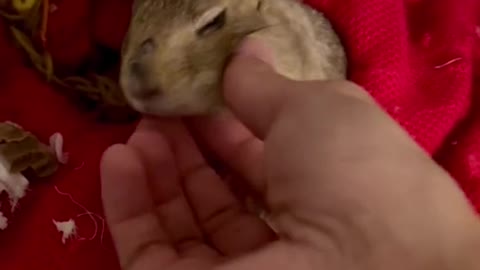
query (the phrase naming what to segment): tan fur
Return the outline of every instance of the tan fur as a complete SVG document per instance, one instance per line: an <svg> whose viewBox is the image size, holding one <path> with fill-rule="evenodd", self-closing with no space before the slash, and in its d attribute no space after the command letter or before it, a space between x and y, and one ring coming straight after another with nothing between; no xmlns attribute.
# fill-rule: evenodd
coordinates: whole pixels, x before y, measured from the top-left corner
<svg viewBox="0 0 480 270"><path fill-rule="evenodd" d="M321 80L346 78L346 57L341 42L327 20L322 14L295 0L135 0L133 14L129 30L122 49L122 63L120 81L123 90L132 107L141 112L160 116L173 115L193 115L209 113L221 108L223 103L220 86L224 68L230 55L242 39L250 35L263 40L274 53L276 70L284 75L296 80ZM226 7L226 22L223 28L204 36L198 36L195 30L208 16ZM132 62L139 62L144 69L145 76L139 79L128 72ZM141 54L139 47L147 38L152 38L155 44L152 50ZM134 92L143 91L148 88L152 93L146 98L136 98ZM256 10L260 1L261 8Z"/></svg>

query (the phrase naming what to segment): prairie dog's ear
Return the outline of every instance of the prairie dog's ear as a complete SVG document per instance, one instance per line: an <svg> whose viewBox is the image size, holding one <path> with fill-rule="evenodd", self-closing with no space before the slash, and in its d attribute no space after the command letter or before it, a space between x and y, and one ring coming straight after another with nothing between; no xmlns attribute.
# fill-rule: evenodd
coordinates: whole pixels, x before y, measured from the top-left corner
<svg viewBox="0 0 480 270"><path fill-rule="evenodd" d="M214 6L203 13L197 20L195 24L195 29L196 33L200 36L204 36L221 29L224 27L227 21L227 8L224 6Z"/></svg>

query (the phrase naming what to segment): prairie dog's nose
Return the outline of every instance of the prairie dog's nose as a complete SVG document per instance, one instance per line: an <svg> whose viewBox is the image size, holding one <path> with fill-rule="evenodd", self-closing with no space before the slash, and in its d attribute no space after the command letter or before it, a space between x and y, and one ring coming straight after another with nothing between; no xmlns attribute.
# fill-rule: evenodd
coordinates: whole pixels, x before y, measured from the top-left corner
<svg viewBox="0 0 480 270"><path fill-rule="evenodd" d="M138 80L140 83L145 80L147 76L146 72L147 72L145 65L139 61L135 61L135 62L130 63L129 68L128 67L130 76L133 79Z"/></svg>
<svg viewBox="0 0 480 270"><path fill-rule="evenodd" d="M153 39L149 38L140 44L134 61L130 63L129 69L129 73L133 76L140 80L143 80L146 76L147 69L144 62L148 60L151 54L153 53L155 44L154 43Z"/></svg>
<svg viewBox="0 0 480 270"><path fill-rule="evenodd" d="M148 69L145 63L138 61L130 63L128 67L127 67L129 75L127 77L127 87L130 93L134 98L142 100L153 98L161 93L159 88L157 85L153 85L151 80Z"/></svg>
<svg viewBox="0 0 480 270"><path fill-rule="evenodd" d="M155 47L155 43L153 39L149 38L140 44L131 62L127 65L128 81L128 87L131 94L135 98L144 100L152 98L157 95L160 94L160 90L157 85L153 86L151 81L149 67L149 63L151 56L154 52Z"/></svg>

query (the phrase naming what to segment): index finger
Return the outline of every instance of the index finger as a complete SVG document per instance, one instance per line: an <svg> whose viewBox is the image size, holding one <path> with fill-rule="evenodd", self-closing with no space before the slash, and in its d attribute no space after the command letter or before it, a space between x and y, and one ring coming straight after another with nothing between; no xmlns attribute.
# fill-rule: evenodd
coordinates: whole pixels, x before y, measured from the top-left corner
<svg viewBox="0 0 480 270"><path fill-rule="evenodd" d="M223 254L230 255L244 253L267 243L276 237L269 227L259 218L249 213L237 199L227 185L207 163L183 122L154 119L150 119L143 122L142 128L161 133L168 139L175 154L175 159L182 178L181 183L186 196L187 196L193 211L202 230L213 246ZM241 227L241 231L237 230Z"/></svg>
<svg viewBox="0 0 480 270"><path fill-rule="evenodd" d="M264 142L257 138L229 112L224 113L213 116L191 119L190 123L190 127L198 140L218 159L242 178L246 180L249 187L255 192L262 194L265 190L264 163Z"/></svg>
<svg viewBox="0 0 480 270"><path fill-rule="evenodd" d="M107 222L122 266L126 269L137 269L148 270L144 266L148 265L163 268L179 259L177 253L170 244L157 216L154 211L153 200L148 188L144 167L134 149L125 145L114 145L104 153L101 164L102 198Z"/></svg>

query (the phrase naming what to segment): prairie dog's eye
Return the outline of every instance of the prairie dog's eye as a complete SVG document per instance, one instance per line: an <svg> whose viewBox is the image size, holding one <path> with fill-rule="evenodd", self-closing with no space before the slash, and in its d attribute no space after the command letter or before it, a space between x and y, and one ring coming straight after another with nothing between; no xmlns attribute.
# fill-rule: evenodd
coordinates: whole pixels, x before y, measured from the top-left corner
<svg viewBox="0 0 480 270"><path fill-rule="evenodd" d="M203 36L221 29L225 26L227 17L226 8L215 7L207 12L201 17L197 23L196 33L200 36Z"/></svg>
<svg viewBox="0 0 480 270"><path fill-rule="evenodd" d="M263 5L263 1L261 0L259 0L257 4L257 8L256 6L257 11L260 11L261 10Z"/></svg>

